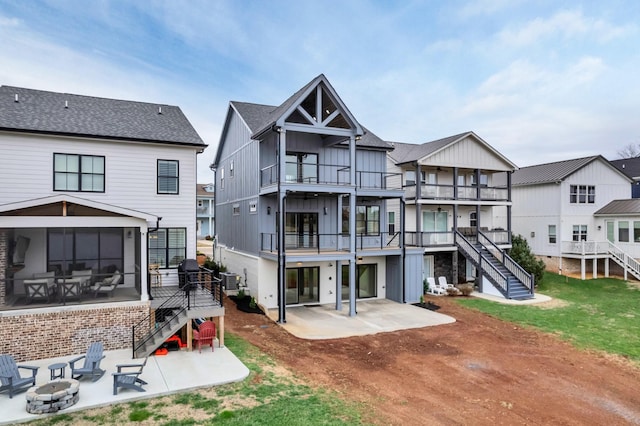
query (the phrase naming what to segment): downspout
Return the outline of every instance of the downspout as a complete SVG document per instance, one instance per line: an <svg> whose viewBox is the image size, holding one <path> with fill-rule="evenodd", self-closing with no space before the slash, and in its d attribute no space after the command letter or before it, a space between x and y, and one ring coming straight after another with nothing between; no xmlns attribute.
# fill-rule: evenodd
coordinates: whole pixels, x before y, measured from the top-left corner
<svg viewBox="0 0 640 426"><path fill-rule="evenodd" d="M283 128L274 125L271 129L277 133L277 152L276 150L278 164L277 173L277 186L278 208L277 214L278 228L277 236L278 240L277 252L278 260L278 275L277 279L278 299L278 323L286 323L286 311L285 274L286 254L284 248L285 240L284 236L285 198L282 193L281 183L282 181L282 172L284 168L282 162L285 157L282 153L286 140L283 136Z"/></svg>
<svg viewBox="0 0 640 426"><path fill-rule="evenodd" d="M213 212L213 228L210 228L210 231L212 231L213 243L213 248L212 252L214 263L216 258L217 234L216 217L217 217L216 213L217 209L217 193L218 195L217 186L217 180L216 182L217 174L217 169L213 163L209 167L212 172L214 176L213 183L214 181L214 189Z"/></svg>
<svg viewBox="0 0 640 426"><path fill-rule="evenodd" d="M401 260L400 265L402 281L402 299L403 303L406 303L406 264L405 266L406 258L405 229L405 220L406 216L405 209L405 202L404 197L400 197L400 223L401 237L400 241L401 247Z"/></svg>

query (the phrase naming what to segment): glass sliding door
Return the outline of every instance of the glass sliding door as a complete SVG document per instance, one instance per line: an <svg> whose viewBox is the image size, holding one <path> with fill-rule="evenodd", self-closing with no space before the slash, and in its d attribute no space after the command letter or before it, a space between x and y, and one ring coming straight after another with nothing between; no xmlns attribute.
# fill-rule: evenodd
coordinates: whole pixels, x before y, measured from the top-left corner
<svg viewBox="0 0 640 426"><path fill-rule="evenodd" d="M356 267L356 298L360 299L377 297L377 264L358 264ZM349 300L349 265L342 265L342 300Z"/></svg>
<svg viewBox="0 0 640 426"><path fill-rule="evenodd" d="M286 247L290 249L301 248L317 248L318 217L317 213L286 213L285 224L285 235Z"/></svg>
<svg viewBox="0 0 640 426"><path fill-rule="evenodd" d="M304 267L300 268L286 268L286 304L294 304L319 303L319 267Z"/></svg>
<svg viewBox="0 0 640 426"><path fill-rule="evenodd" d="M448 242L449 238L447 233L448 229L448 215L446 211L423 211L422 214L422 231L431 234L427 236L426 241L430 244L443 244Z"/></svg>

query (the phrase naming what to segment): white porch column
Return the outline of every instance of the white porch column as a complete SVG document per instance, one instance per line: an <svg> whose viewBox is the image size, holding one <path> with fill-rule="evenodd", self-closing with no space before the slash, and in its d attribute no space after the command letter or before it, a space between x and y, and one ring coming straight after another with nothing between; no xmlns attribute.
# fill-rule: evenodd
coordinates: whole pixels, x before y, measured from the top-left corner
<svg viewBox="0 0 640 426"><path fill-rule="evenodd" d="M140 240L141 238L140 247L141 252L140 255L140 275L141 301L149 301L148 282L149 271L148 260L148 225L144 224L146 225L140 227Z"/></svg>
<svg viewBox="0 0 640 426"><path fill-rule="evenodd" d="M581 279L584 281L586 278L586 261L583 254L583 256L581 259Z"/></svg>

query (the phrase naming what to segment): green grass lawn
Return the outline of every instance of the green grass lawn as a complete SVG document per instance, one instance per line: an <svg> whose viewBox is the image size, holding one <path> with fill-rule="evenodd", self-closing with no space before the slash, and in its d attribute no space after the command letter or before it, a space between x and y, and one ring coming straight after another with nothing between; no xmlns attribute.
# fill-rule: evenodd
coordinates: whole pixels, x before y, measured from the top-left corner
<svg viewBox="0 0 640 426"><path fill-rule="evenodd" d="M241 382L185 393L114 405L67 414L62 414L29 423L35 425L68 425L89 424L94 425L150 423L168 426L193 425L322 425L364 424L360 414L365 408L348 402L340 396L324 390L312 388L276 364L272 359L241 338L229 333L225 335L225 344L250 370L250 376Z"/></svg>
<svg viewBox="0 0 640 426"><path fill-rule="evenodd" d="M609 278L586 280L573 279L551 273L545 273L544 279L537 289L538 292L552 297L560 302L557 307L552 308L530 305L514 306L478 299L457 299L465 306L476 309L502 319L524 325L532 326L541 330L555 334L580 348L601 350L613 354L618 354L640 364L640 290L636 287L632 287L622 280Z"/></svg>

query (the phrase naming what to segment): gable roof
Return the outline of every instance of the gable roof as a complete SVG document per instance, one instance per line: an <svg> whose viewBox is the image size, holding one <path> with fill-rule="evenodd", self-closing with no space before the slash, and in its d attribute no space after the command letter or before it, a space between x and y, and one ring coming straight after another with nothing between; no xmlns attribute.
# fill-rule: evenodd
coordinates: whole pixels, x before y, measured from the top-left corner
<svg viewBox="0 0 640 426"><path fill-rule="evenodd" d="M184 145L197 146L204 149L206 145L178 106L111 99L53 92L8 86L0 86L0 130L45 134L151 142L159 142Z"/></svg>
<svg viewBox="0 0 640 426"><path fill-rule="evenodd" d="M394 147L393 151L388 154L394 160L397 165L418 161L426 158L468 137L472 137L495 155L515 169L518 167L489 144L472 131L467 131L459 134L420 144L412 144L397 142L388 142Z"/></svg>
<svg viewBox="0 0 640 426"><path fill-rule="evenodd" d="M521 168L513 173L512 178L512 186L519 186L559 182L564 180L571 175L594 161L601 161L613 170L630 181L629 177L624 174L614 167L601 155L561 161L525 167Z"/></svg>
<svg viewBox="0 0 640 426"><path fill-rule="evenodd" d="M208 198L214 198L216 193L212 191L208 191L207 192L206 187L213 184L207 183L208 184L201 183L197 183L196 186L196 195L197 197Z"/></svg>
<svg viewBox="0 0 640 426"><path fill-rule="evenodd" d="M610 202L606 205L601 208L594 213L595 216L620 215L640 215L640 199L633 198L631 199L626 199L614 200Z"/></svg>
<svg viewBox="0 0 640 426"><path fill-rule="evenodd" d="M0 216L10 216L11 212L45 206L49 205L66 203L68 205L75 205L111 213L118 215L132 217L146 220L148 222L158 222L161 218L157 215L136 210L129 209L109 204L65 194L55 195L9 203L0 205Z"/></svg>
<svg viewBox="0 0 640 426"><path fill-rule="evenodd" d="M640 179L640 157L635 157L633 158L628 158L615 160L611 160L610 163L619 170L626 175L631 178L635 180Z"/></svg>
<svg viewBox="0 0 640 426"><path fill-rule="evenodd" d="M339 104L341 112L347 116L348 120L353 122L357 131L361 131L361 136L356 142L356 146L392 150L391 146L372 132L359 124L341 100L325 76L320 74L288 98L284 102L277 106L235 101L230 101L227 115L221 136L217 154L213 164L217 164L221 150L221 146L226 134L232 114L236 113L244 122L254 138L258 138L263 133L269 130L280 121L286 119L285 114L308 95L311 90L321 84Z"/></svg>

